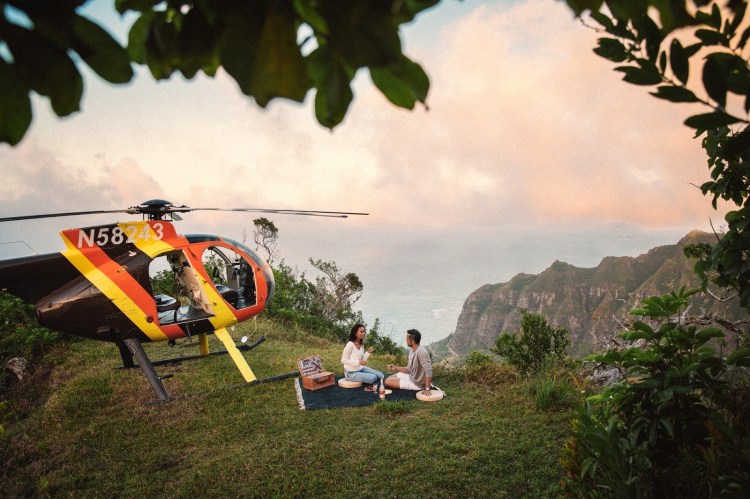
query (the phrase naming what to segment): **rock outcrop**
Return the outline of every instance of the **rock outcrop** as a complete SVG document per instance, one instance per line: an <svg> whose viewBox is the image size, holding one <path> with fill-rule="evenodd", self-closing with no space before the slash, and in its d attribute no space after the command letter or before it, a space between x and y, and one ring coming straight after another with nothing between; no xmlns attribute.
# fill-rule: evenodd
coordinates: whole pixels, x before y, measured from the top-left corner
<svg viewBox="0 0 750 499"><path fill-rule="evenodd" d="M694 262L684 257L683 248L687 244L716 241L714 235L694 230L676 244L657 247L638 257L605 257L596 268L579 268L558 260L539 275L519 274L506 283L484 285L475 291L466 299L455 330L448 338L430 345L434 357L439 359L492 348L501 332L517 332L522 309L543 314L551 324L567 329L571 334L571 354L578 356L602 350L609 339L622 330L621 322L630 318L628 312L646 297L664 294L684 286L697 287L699 282L693 270ZM731 319L747 318L747 314L738 306L737 301L719 302L707 294L698 293L691 300L690 314L715 313Z"/></svg>

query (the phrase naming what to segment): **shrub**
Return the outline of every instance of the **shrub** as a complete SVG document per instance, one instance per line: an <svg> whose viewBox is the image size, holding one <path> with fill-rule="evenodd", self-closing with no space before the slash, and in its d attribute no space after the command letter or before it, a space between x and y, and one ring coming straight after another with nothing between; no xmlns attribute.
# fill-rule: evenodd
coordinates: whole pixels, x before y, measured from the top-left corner
<svg viewBox="0 0 750 499"><path fill-rule="evenodd" d="M11 357L23 357L31 361L43 356L50 346L60 340L62 335L38 325L33 307L14 296L0 291L0 359L4 363Z"/></svg>
<svg viewBox="0 0 750 499"><path fill-rule="evenodd" d="M463 365L467 367L485 367L493 364L492 358L486 353L478 351L473 351L467 355L463 361Z"/></svg>
<svg viewBox="0 0 750 499"><path fill-rule="evenodd" d="M644 348L634 347L589 357L595 361L615 366L625 374L624 380L591 397L579 408L572 435L566 442L564 464L568 471L567 487L577 495L603 494L636 497L678 497L736 496L739 490L750 490L750 452L748 445L750 422L747 405L733 403L735 390L747 393L745 366L750 365L750 350L739 350L724 359L706 344L713 338L722 338L722 330L712 327L701 330L681 323L681 313L686 307L688 297L695 292L682 290L644 300L643 307L632 310L632 314L647 318L652 324L636 321L632 330L621 335L625 340L646 342ZM745 381L731 384L729 374L734 371Z"/></svg>
<svg viewBox="0 0 750 499"><path fill-rule="evenodd" d="M565 357L567 349L570 344L569 332L562 328L552 328L541 314L533 313L523 310L520 326L521 332L516 334L502 333L498 339L492 351L503 357L523 375L527 375L543 371L550 363L561 362Z"/></svg>
<svg viewBox="0 0 750 499"><path fill-rule="evenodd" d="M573 389L568 382L558 380L550 376L544 375L535 378L530 381L528 387L529 393L533 397L535 407L541 411L545 411L557 408L564 408L571 407L575 400L573 394Z"/></svg>

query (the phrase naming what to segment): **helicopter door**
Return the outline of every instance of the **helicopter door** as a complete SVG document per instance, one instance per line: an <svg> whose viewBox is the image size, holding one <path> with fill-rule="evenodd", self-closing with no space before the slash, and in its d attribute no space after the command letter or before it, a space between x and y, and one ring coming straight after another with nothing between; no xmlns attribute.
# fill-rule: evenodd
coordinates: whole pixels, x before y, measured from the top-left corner
<svg viewBox="0 0 750 499"><path fill-rule="evenodd" d="M191 321L213 316L213 309L200 283L201 279L184 254L180 249L163 254L153 259L149 267L149 273L153 294L157 309L158 320L160 325Z"/></svg>

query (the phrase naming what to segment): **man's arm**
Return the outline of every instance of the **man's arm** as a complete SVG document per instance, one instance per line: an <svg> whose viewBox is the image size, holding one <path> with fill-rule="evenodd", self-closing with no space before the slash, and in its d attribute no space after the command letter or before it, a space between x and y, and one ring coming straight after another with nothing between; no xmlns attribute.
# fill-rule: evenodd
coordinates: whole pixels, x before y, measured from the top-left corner
<svg viewBox="0 0 750 499"><path fill-rule="evenodd" d="M423 369L425 373L425 386L426 391L429 391L431 387L432 377L432 367L431 360L429 354L425 349L421 349L419 355L419 359Z"/></svg>

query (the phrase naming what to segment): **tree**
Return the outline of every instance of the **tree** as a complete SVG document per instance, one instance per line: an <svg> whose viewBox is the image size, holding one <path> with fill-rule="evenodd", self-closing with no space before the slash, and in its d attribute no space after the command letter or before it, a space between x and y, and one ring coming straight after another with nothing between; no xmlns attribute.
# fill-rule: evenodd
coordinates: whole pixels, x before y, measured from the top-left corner
<svg viewBox="0 0 750 499"><path fill-rule="evenodd" d="M253 238L256 245L255 250L262 248L266 254L266 262L270 265L278 258L279 254L277 247L278 237L278 229L272 221L264 217L261 217L253 220L254 227Z"/></svg>
<svg viewBox="0 0 750 499"><path fill-rule="evenodd" d="M678 1L646 0L633 1L611 0L566 0L577 16L589 11L597 29L609 35L599 39L595 53L618 64L615 70L624 73L624 81L637 85L657 87L651 94L658 98L677 103L699 103L708 108L708 112L688 117L684 124L695 130L695 137L703 137L702 144L707 153L711 179L700 186L702 193L711 197L715 209L720 198L732 203L738 208L726 214L727 230L715 245L688 248L687 255L698 258L695 270L703 280L704 290L710 280L721 286L732 288L738 293L741 305L750 310L750 170L750 131L747 127L750 108L750 72L746 47L750 34L750 29L745 22L747 0L729 0L721 4L707 0ZM701 78L689 78L698 72Z"/></svg>
<svg viewBox="0 0 750 499"><path fill-rule="evenodd" d="M57 116L66 116L79 110L83 87L79 66L86 63L99 77L113 84L127 83L133 76L131 63L146 65L156 80L168 79L176 70L190 80L200 71L212 78L221 67L236 81L241 91L263 108L275 97L302 102L310 89L315 89L315 114L319 123L331 129L341 123L353 98L351 83L359 68L367 68L376 87L396 106L412 109L416 102L425 102L430 81L421 67L402 54L399 25L412 21L418 13L436 4L440 0L325 0L258 0L239 2L213 0L112 0L118 13L135 12L138 16L130 29L126 50L105 29L76 12L87 0L7 0L0 5L0 46L8 49L0 52L0 87L4 90L0 103L0 141L15 145L22 139L32 120L31 92L47 97Z"/></svg>
<svg viewBox="0 0 750 499"><path fill-rule="evenodd" d="M311 265L325 275L316 279L316 289L323 308L323 316L330 320L343 320L352 312L352 307L360 297L363 290L363 284L357 275L353 273L342 274L334 261L327 262L320 259L316 260L310 259Z"/></svg>
<svg viewBox="0 0 750 499"><path fill-rule="evenodd" d="M563 328L553 328L542 315L523 310L520 325L521 332L515 334L503 333L499 336L492 351L503 357L523 375L541 373L549 362L561 362L565 357L567 349L570 344L569 332Z"/></svg>

